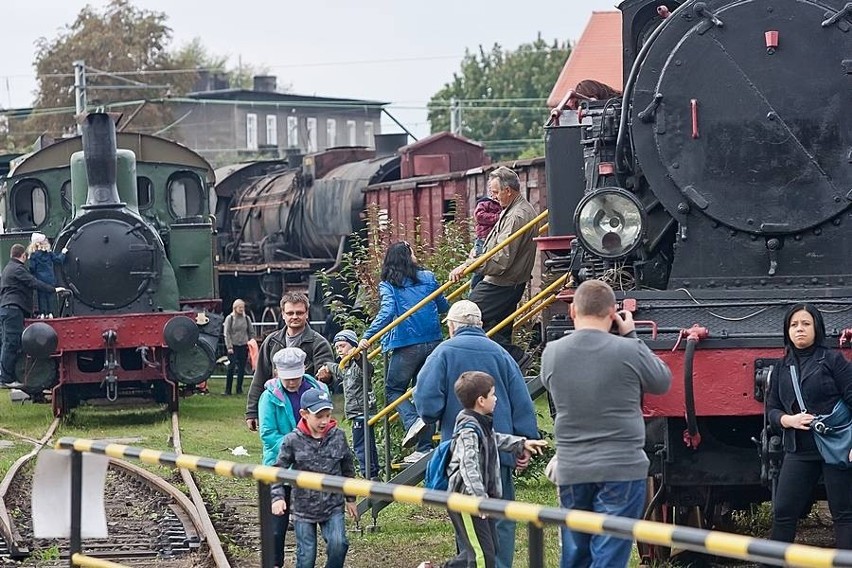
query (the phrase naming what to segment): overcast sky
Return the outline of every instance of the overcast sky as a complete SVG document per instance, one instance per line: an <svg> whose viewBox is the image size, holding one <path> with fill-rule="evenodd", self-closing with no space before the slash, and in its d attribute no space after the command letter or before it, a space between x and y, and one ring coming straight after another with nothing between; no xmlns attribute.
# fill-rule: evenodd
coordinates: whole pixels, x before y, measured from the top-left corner
<svg viewBox="0 0 852 568"><path fill-rule="evenodd" d="M299 94L359 98L392 102L390 111L418 136L428 134L425 106L430 97L453 77L466 48L491 47L495 42L508 49L533 41L539 31L545 40L578 40L592 11L612 10L616 0L587 0L557 3L544 0L434 0L423 2L392 0L296 0L243 0L227 3L215 0L133 0L136 7L165 12L173 32L173 48L198 37L213 54L230 56L230 66L239 62L266 67L280 84ZM62 27L71 24L86 2L71 0L17 0L4 2L4 27L0 39L0 107L30 107L36 85L33 64L36 40L40 37L54 38ZM96 0L87 3L100 8L107 2Z"/></svg>

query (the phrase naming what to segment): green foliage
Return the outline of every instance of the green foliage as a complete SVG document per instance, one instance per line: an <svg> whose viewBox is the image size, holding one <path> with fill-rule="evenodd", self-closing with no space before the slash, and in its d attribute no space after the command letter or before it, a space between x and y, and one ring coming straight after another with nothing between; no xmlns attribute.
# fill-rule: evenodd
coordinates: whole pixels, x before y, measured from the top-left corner
<svg viewBox="0 0 852 568"><path fill-rule="evenodd" d="M542 155L543 124L547 116L546 100L570 52L570 46L564 42L555 41L550 45L539 36L531 43L522 44L516 51L505 50L497 43L488 51L480 46L478 52L467 51L458 72L453 74L453 79L434 95L428 105L432 133L450 129L451 100L455 98L460 106L462 134L485 144L492 157L498 160L516 158L532 147L537 155Z"/></svg>
<svg viewBox="0 0 852 568"><path fill-rule="evenodd" d="M414 238L409 241L420 264L435 273L439 282L445 282L450 271L457 266L466 258L470 241L470 226L468 220L446 222L442 226L442 233L429 239L422 232L422 226L416 220L414 229L407 232L405 227L395 225L388 218L380 218L378 207L372 206L367 209L367 227L361 232L350 236L349 251L344 254L341 264L335 273L321 272L319 279L323 287L325 302L337 323L361 336L378 309L379 301L378 293L383 259L389 245L397 241L396 235L414 233ZM371 361L374 365L373 386L379 408L385 407L386 402L384 392L384 362L381 357ZM398 448L403 433L401 427L391 429L391 448ZM384 452L384 427L380 426L376 431L380 455ZM433 249L426 246L427 239L434 242Z"/></svg>

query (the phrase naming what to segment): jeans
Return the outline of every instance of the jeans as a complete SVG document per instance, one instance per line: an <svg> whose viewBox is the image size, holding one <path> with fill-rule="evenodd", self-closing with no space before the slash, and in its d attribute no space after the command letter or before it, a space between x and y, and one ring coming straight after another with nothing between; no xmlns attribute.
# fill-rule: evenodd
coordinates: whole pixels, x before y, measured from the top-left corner
<svg viewBox="0 0 852 568"><path fill-rule="evenodd" d="M439 341L416 344L399 348L393 350L388 366L385 383L386 405L402 396L409 387L416 382L416 376L429 354L441 343ZM417 420L418 416L414 406L409 400L405 400L397 408L406 430ZM432 447L432 439L435 429L434 424L430 424L418 438L416 451L429 451Z"/></svg>
<svg viewBox="0 0 852 568"><path fill-rule="evenodd" d="M0 308L0 329L2 329L2 349L0 349L0 382L13 382L15 379L15 369L16 363L21 347L21 337L24 325L24 312L17 306L11 305Z"/></svg>
<svg viewBox="0 0 852 568"><path fill-rule="evenodd" d="M516 522L506 519L496 519L496 568L512 568L513 560L515 549L516 527ZM514 466L507 466L501 465L500 469L502 488L502 495L501 499L508 500L515 500L515 490L513 482L513 474Z"/></svg>
<svg viewBox="0 0 852 568"><path fill-rule="evenodd" d="M642 515L646 491L646 479L629 481L573 484L558 486L561 506L570 509L587 511L638 519ZM560 568L613 568L626 567L629 563L633 541L606 535L591 535L562 528L562 552Z"/></svg>
<svg viewBox="0 0 852 568"><path fill-rule="evenodd" d="M232 384L235 370L237 376L236 393L241 395L248 353L248 345L233 345L233 353L226 377L226 381L225 394L232 394Z"/></svg>
<svg viewBox="0 0 852 568"><path fill-rule="evenodd" d="M786 542L793 542L798 520L805 514L812 503L811 495L822 473L827 495L829 508L832 516L836 541L836 549L852 549L852 470L845 470L830 466L820 459L814 460L797 459L793 454L786 453L782 464L773 504L773 523L770 539Z"/></svg>
<svg viewBox="0 0 852 568"><path fill-rule="evenodd" d="M295 520L294 523L297 546L296 555L296 568L315 568L317 548L317 525L319 525L326 545L326 568L343 568L346 555L349 545L345 530L344 512L334 513L326 522L314 523Z"/></svg>
<svg viewBox="0 0 852 568"><path fill-rule="evenodd" d="M373 427L369 427L370 449L370 472L369 477L365 472L365 448L364 421L363 417L352 418L352 438L355 454L359 463L359 468L362 475L366 478L373 478L379 476L379 470L375 431Z"/></svg>
<svg viewBox="0 0 852 568"><path fill-rule="evenodd" d="M55 292L49 292L38 290L37 293L39 313L43 315L52 314L58 315L54 307Z"/></svg>
<svg viewBox="0 0 852 568"><path fill-rule="evenodd" d="M285 500L287 507L283 515L273 515L274 525L273 533L274 539L275 566L284 567L284 557L285 539L289 524L291 497L292 486L284 485L285 495Z"/></svg>

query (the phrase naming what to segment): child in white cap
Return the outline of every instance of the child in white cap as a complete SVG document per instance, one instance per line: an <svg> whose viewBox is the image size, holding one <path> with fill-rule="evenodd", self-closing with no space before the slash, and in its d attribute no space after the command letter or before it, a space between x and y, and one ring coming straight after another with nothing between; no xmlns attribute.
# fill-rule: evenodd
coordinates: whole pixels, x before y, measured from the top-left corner
<svg viewBox="0 0 852 568"><path fill-rule="evenodd" d="M282 441L286 435L293 431L301 419L301 396L312 388L328 394L328 389L326 385L305 372L306 353L297 347L288 347L278 351L272 356L273 370L273 378L266 382L258 403L259 431L263 446L263 465L275 465ZM284 496L289 509L282 515L274 517L277 522L274 529L275 543L276 566L283 566L285 536L289 525L290 486L284 486Z"/></svg>

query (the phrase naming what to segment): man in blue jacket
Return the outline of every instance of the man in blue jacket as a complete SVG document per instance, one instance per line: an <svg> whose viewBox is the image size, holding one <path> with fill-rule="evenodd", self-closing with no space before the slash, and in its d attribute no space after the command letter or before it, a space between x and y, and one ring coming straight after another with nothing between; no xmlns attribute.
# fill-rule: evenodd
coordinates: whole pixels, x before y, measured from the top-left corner
<svg viewBox="0 0 852 568"><path fill-rule="evenodd" d="M440 421L442 440L451 439L456 417L463 407L454 393L454 383L462 373L468 371L482 371L494 377L498 402L493 413L494 431L538 440L539 435L533 403L518 365L505 349L487 337L482 328L482 316L479 307L471 301L461 300L452 305L447 316L450 338L437 347L429 356L417 376L417 386L414 394L415 406L420 417L428 424ZM515 522L501 519L497 521L497 568L508 568L512 566L515 540ZM528 465L529 457L516 459L512 454L500 453L500 471L503 490L502 499L514 500L515 496L512 473L515 468L523 469Z"/></svg>

